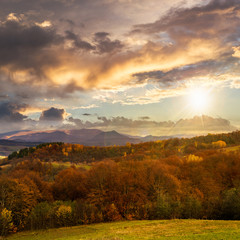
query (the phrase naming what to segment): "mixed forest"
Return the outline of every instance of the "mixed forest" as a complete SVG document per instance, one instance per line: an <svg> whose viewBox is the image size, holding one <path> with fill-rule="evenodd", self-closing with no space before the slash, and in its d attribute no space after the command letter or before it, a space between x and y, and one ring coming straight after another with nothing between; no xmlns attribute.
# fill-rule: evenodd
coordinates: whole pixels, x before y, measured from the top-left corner
<svg viewBox="0 0 240 240"><path fill-rule="evenodd" d="M53 143L41 144L36 147L26 148L11 154L5 159L0 159L0 235L5 235L18 231L32 229L43 229L57 227L124 220L163 219L187 218L204 219L240 219L240 131L223 134L210 134L189 139L185 138L180 139L176 138L166 140L121 146L101 147L91 147L75 144Z"/></svg>

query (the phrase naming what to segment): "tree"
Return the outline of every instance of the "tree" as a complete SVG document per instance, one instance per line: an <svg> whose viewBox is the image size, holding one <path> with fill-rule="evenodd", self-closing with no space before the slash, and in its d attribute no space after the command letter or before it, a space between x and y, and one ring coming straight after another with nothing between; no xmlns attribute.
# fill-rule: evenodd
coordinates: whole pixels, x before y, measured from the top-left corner
<svg viewBox="0 0 240 240"><path fill-rule="evenodd" d="M52 187L53 191L54 198L58 200L74 200L78 199L85 198L87 193L86 184L86 178L84 172L80 169L75 168L77 167L72 167L61 171L56 177L55 181Z"/></svg>
<svg viewBox="0 0 240 240"><path fill-rule="evenodd" d="M27 221L28 215L29 215L31 210L37 203L37 198L35 194L35 190L33 190L34 184L31 182L28 183L28 185L22 183L17 180L5 178L1 179L0 177L0 207L5 208L12 212L12 217L14 225L19 229L23 229L25 226Z"/></svg>
<svg viewBox="0 0 240 240"><path fill-rule="evenodd" d="M14 227L12 220L12 212L8 210L5 208L4 207L0 213L0 236L6 236L9 232L13 230L13 225Z"/></svg>

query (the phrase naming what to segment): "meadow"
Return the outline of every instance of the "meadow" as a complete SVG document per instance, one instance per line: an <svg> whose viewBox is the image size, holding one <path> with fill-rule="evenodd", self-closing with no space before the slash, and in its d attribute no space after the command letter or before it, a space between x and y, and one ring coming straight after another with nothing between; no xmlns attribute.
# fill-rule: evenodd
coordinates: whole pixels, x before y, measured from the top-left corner
<svg viewBox="0 0 240 240"><path fill-rule="evenodd" d="M199 240L203 239L205 240L240 239L240 221L226 221L218 220L220 221L202 220L191 220L154 220L150 221L146 220L138 221L129 221L106 223L102 223L80 226L45 230L21 232L8 237L7 240L43 240L47 239L56 240L80 240L84 239L93 240L118 240L157 239L161 240L165 239L172 240L184 240L189 239Z"/></svg>

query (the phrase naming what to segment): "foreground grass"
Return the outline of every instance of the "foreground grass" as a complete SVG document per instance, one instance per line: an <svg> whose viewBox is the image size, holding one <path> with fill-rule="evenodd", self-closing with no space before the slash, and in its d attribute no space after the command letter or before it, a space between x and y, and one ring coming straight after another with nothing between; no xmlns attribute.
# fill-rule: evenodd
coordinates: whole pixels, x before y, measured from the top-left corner
<svg viewBox="0 0 240 240"><path fill-rule="evenodd" d="M193 239L216 240L240 239L240 221L220 221L198 220L155 220L151 221L144 220L140 221L129 221L110 223L105 223L88 225L65 228L53 229L42 231L33 231L18 233L6 238L9 240L43 240L47 239L56 240L79 240L83 239L96 240L122 240L153 239L157 239L164 240L162 239L174 240Z"/></svg>

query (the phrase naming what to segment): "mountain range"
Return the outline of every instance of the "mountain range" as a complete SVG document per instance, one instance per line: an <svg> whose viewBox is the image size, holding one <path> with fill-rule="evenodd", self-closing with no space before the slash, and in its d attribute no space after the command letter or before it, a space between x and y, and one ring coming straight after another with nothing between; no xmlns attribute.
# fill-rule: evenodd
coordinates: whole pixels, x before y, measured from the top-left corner
<svg viewBox="0 0 240 240"><path fill-rule="evenodd" d="M100 146L120 145L124 145L128 142L137 143L141 142L141 137L137 138L124 135L119 133L115 131L110 131L106 132L96 129L78 129L76 130L62 130L40 131L31 131L10 133L6 133L1 135L0 139L6 139L19 142L58 142L73 143L86 145L93 146L93 145Z"/></svg>
<svg viewBox="0 0 240 240"><path fill-rule="evenodd" d="M17 151L21 146L31 146L46 142L59 142L81 144L87 146L100 146L123 145L127 143L136 143L161 140L177 137L179 138L186 137L192 137L198 135L203 135L214 131L229 132L237 129L231 125L229 121L221 118L212 118L207 116L203 116L199 117L197 116L191 119L181 119L175 123L174 127L171 130L169 135L159 136L154 136L150 135L142 137L140 136L133 136L125 134L121 134L114 130L110 131L104 131L97 129L85 129L59 130L42 130L44 131L36 130L38 131L28 130L14 131L0 134L0 154L2 149L6 150L6 146L11 146L11 151L15 147ZM9 149L7 153L10 151Z"/></svg>

